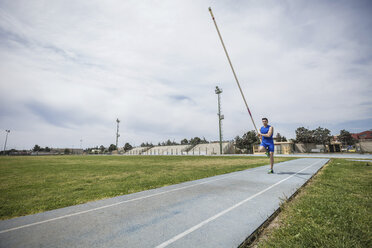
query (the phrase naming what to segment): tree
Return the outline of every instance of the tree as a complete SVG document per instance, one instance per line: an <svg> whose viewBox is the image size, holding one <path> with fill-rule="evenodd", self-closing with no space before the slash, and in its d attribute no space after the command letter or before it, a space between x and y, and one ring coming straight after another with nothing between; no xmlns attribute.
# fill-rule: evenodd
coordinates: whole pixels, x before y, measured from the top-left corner
<svg viewBox="0 0 372 248"><path fill-rule="evenodd" d="M244 149L244 146L242 138L238 135L235 137L235 146L240 149Z"/></svg>
<svg viewBox="0 0 372 248"><path fill-rule="evenodd" d="M352 136L351 133L343 129L344 130L341 130L339 135L338 138L340 142L344 145L353 145L357 142L356 141Z"/></svg>
<svg viewBox="0 0 372 248"><path fill-rule="evenodd" d="M115 150L117 150L117 149L116 145L112 144L111 143L108 149L110 153L111 152Z"/></svg>
<svg viewBox="0 0 372 248"><path fill-rule="evenodd" d="M161 143L161 145L159 142L160 145L165 146L179 145L180 144L174 141L172 141L169 139L166 141ZM150 146L153 146L151 143Z"/></svg>
<svg viewBox="0 0 372 248"><path fill-rule="evenodd" d="M276 142L286 142L287 140L285 136L281 136L280 132L279 134L278 132L275 138Z"/></svg>
<svg viewBox="0 0 372 248"><path fill-rule="evenodd" d="M105 148L102 144L99 148L101 152L104 152Z"/></svg>
<svg viewBox="0 0 372 248"><path fill-rule="evenodd" d="M186 138L182 140L181 140L180 144L181 142L181 145L185 145L189 144L189 142Z"/></svg>
<svg viewBox="0 0 372 248"><path fill-rule="evenodd" d="M280 133L277 133L277 134L275 138L277 142L281 142L282 140L282 135L281 137Z"/></svg>
<svg viewBox="0 0 372 248"><path fill-rule="evenodd" d="M259 143L259 139L256 134L255 131L251 130L253 131L249 131L244 134L243 135L241 139L239 136L236 136L235 141L236 147L243 150L243 149L247 149L248 152L252 153L253 147L254 144L258 144Z"/></svg>
<svg viewBox="0 0 372 248"><path fill-rule="evenodd" d="M133 148L129 143L125 143L124 148L124 150L125 152L132 149Z"/></svg>
<svg viewBox="0 0 372 248"><path fill-rule="evenodd" d="M319 127L311 132L313 132L313 140L314 140L316 144L322 144L324 145L329 144L332 138L333 137L329 134L331 133L329 129L320 127Z"/></svg>
<svg viewBox="0 0 372 248"><path fill-rule="evenodd" d="M189 142L191 145L196 145L201 143L201 139L198 137L193 137L195 138L191 138Z"/></svg>
<svg viewBox="0 0 372 248"><path fill-rule="evenodd" d="M140 146L143 147L151 147L155 146L151 143L146 142L145 144L143 141L143 144L142 142Z"/></svg>
<svg viewBox="0 0 372 248"><path fill-rule="evenodd" d="M298 128L297 128L295 132L296 132L296 142L301 143L314 143L313 132L313 130L306 129L305 127L300 127Z"/></svg>
<svg viewBox="0 0 372 248"><path fill-rule="evenodd" d="M330 134L330 130L326 128L318 127L318 128L314 130L310 130L303 127L300 127L296 129L296 142L303 143L311 143L322 144L324 145L329 144L332 137Z"/></svg>
<svg viewBox="0 0 372 248"><path fill-rule="evenodd" d="M66 148L64 151L64 154L67 155L71 153L70 149Z"/></svg>
<svg viewBox="0 0 372 248"><path fill-rule="evenodd" d="M41 147L40 146L36 144L33 149L34 152L36 152L40 151Z"/></svg>
<svg viewBox="0 0 372 248"><path fill-rule="evenodd" d="M49 147L45 147L45 151L48 152L52 151L51 150Z"/></svg>

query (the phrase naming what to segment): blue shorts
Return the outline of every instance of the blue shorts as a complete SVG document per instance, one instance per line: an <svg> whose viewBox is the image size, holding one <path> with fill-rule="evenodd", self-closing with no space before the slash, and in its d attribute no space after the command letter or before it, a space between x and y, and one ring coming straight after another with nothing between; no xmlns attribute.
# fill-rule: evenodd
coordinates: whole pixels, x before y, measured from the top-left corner
<svg viewBox="0 0 372 248"><path fill-rule="evenodd" d="M269 152L274 152L274 144L272 143L267 143L263 142L259 145L261 146L265 147L264 148L269 150Z"/></svg>

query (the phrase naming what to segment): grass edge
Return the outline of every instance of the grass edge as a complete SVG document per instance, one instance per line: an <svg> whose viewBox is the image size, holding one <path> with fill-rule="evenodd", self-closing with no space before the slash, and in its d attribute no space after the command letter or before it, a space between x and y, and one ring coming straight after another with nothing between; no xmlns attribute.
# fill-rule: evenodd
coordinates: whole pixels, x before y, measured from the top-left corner
<svg viewBox="0 0 372 248"><path fill-rule="evenodd" d="M330 158L323 166L319 169L298 189L288 198L284 199L280 204L279 208L275 210L273 214L266 219L262 224L243 241L238 247L239 248L244 248L255 247L265 233L270 225L274 223L278 218L281 212L289 202L293 201L305 188L306 186L314 181L316 176L325 168L329 165L330 162L335 159Z"/></svg>

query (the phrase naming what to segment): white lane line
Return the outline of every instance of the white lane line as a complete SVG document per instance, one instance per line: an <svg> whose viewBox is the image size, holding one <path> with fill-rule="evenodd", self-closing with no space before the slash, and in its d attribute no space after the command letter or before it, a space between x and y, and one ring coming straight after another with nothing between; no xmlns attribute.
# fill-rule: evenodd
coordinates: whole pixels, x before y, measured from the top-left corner
<svg viewBox="0 0 372 248"><path fill-rule="evenodd" d="M156 248L163 248L180 239L203 226L212 221L227 213L243 204L252 199L258 196L274 187L287 180L299 173L313 166L321 161L323 161L322 160L319 161L319 160L314 163L299 171L297 173L290 176L278 182L259 192L242 201L223 211L196 225L177 235L170 239L155 247Z"/></svg>
<svg viewBox="0 0 372 248"><path fill-rule="evenodd" d="M231 175L220 178L207 181L191 185L178 188L162 192L157 193L150 195L132 199L119 202L87 210L74 213L54 218L42 221L32 223L0 231L0 234L20 229L45 223L54 221L74 216L91 212L111 207L130 202L141 200L168 193L185 189L217 181L225 179L231 177L239 175L241 175L242 174L238 172L251 172L260 169L265 166L261 166L255 168L244 170L246 171L240 171L236 172Z"/></svg>

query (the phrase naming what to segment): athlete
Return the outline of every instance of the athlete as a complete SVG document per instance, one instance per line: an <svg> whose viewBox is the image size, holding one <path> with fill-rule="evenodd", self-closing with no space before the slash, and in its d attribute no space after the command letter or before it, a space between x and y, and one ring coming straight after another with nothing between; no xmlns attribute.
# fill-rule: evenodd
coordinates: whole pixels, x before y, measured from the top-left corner
<svg viewBox="0 0 372 248"><path fill-rule="evenodd" d="M270 157L270 163L271 167L268 173L270 174L274 173L273 169L274 159L274 155L273 157L274 151L273 132L273 127L269 125L268 124L268 119L266 118L262 118L262 121L263 125L260 129L258 136L263 139L259 147L259 152L266 152L266 156Z"/></svg>

